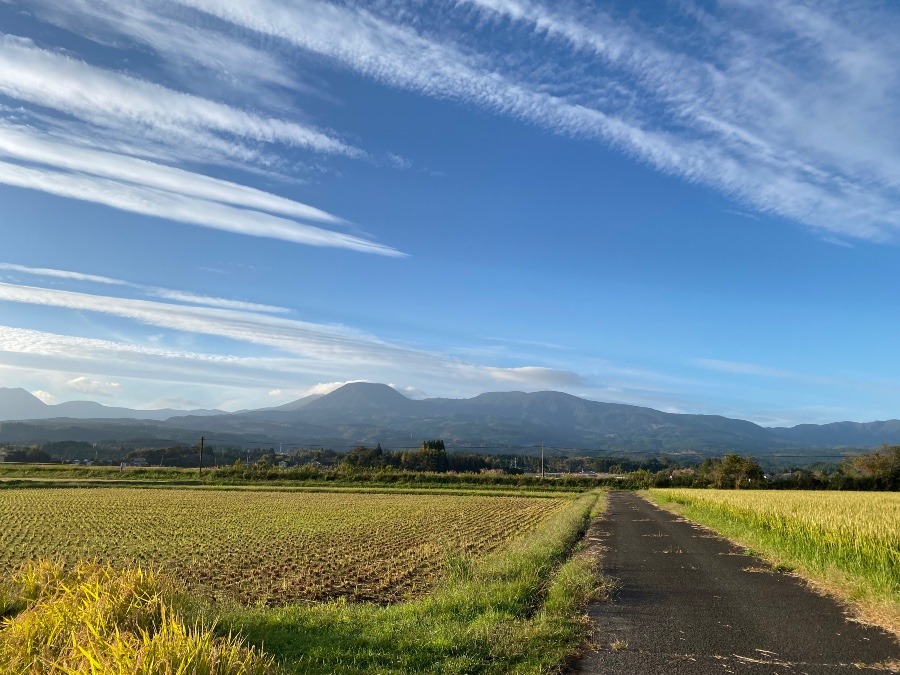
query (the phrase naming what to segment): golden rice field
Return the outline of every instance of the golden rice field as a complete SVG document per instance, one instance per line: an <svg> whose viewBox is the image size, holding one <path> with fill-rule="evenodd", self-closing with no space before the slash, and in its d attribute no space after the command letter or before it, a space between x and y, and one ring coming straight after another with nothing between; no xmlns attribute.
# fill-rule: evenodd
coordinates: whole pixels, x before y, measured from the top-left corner
<svg viewBox="0 0 900 675"><path fill-rule="evenodd" d="M45 559L73 562L87 559L119 566L135 565L158 567L184 581L189 591L209 599L232 599L247 604L276 605L338 597L383 602L418 596L430 590L442 573L447 560L461 556L479 556L499 548L516 535L534 529L542 520L570 505L570 499L509 496L476 496L297 492L276 491L115 488L33 488L0 490L0 567L7 572L30 560Z"/></svg>
<svg viewBox="0 0 900 675"><path fill-rule="evenodd" d="M882 613L882 622L895 630L900 629L900 493L868 492L773 491L746 491L691 489L652 489L647 494L656 502L678 504L686 517L711 527L789 565L795 566L847 598L880 606L874 611Z"/></svg>

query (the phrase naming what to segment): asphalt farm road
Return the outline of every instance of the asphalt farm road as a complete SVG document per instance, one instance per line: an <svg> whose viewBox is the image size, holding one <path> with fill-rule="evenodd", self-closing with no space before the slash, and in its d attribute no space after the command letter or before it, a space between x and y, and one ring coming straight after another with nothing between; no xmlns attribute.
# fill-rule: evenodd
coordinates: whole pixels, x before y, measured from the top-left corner
<svg viewBox="0 0 900 675"><path fill-rule="evenodd" d="M732 673L747 675L829 675L833 673L873 673L900 672L900 648L895 638L883 632L848 620L837 602L810 591L803 582L787 574L772 571L767 564L724 539L652 505L632 493L616 492L610 496L609 508L599 526L603 545L603 573L617 582L609 600L592 605L589 612L596 625L594 648L575 666L575 672L587 675L698 675Z"/></svg>

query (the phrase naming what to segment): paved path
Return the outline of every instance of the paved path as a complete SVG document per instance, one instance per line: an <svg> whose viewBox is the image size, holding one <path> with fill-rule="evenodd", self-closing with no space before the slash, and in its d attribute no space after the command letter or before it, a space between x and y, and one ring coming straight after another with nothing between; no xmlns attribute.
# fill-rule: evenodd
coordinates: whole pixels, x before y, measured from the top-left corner
<svg viewBox="0 0 900 675"><path fill-rule="evenodd" d="M593 605L590 612L598 627L593 642L599 648L582 659L574 671L583 674L626 675L696 675L734 673L749 675L830 675L834 673L890 673L885 664L900 666L900 645L884 632L847 621L837 604L808 590L800 581L788 575L771 572L761 560L746 555L737 546L648 503L631 493L613 493L601 527L605 548L603 552L603 572L619 582L610 600Z"/></svg>

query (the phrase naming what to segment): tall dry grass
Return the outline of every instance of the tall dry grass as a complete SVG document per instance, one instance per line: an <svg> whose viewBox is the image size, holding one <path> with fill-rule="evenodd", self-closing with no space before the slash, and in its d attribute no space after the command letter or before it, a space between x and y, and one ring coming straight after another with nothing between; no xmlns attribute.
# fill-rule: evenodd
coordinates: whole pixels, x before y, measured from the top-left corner
<svg viewBox="0 0 900 675"><path fill-rule="evenodd" d="M0 595L0 611L5 617L0 624L0 672L43 675L261 675L276 672L272 659L233 636L217 637L210 626L186 622L181 611L183 601L170 581L155 573L140 569L117 570L93 563L81 563L70 568L51 562L36 562L26 566L4 582Z"/></svg>

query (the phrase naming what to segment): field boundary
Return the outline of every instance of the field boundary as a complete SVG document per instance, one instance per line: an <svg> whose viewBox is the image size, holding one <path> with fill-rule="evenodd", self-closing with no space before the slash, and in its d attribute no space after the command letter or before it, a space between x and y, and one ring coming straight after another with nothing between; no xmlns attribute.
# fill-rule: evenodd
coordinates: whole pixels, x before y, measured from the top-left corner
<svg viewBox="0 0 900 675"><path fill-rule="evenodd" d="M591 490L570 488L563 490L556 488L544 489L534 486L517 487L506 485L487 486L479 485L466 486L424 485L351 483L347 484L321 483L295 484L280 482L215 483L165 480L161 479L133 480L120 480L89 478L84 479L10 478L0 478L0 489L108 488L159 489L190 489L214 491L291 492L324 493L392 494L426 495L431 494L454 496L502 496L559 499L575 498Z"/></svg>

